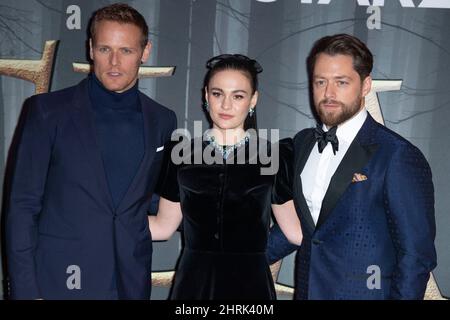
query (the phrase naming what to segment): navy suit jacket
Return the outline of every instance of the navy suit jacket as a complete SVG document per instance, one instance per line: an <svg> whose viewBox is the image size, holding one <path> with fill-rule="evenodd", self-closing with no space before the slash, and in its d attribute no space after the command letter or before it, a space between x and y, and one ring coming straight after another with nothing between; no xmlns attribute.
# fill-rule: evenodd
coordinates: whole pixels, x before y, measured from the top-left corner
<svg viewBox="0 0 450 320"><path fill-rule="evenodd" d="M332 178L323 201L317 225L313 221L303 193L300 175L315 144L314 129L307 129L298 133L294 139L295 157L294 202L302 224L303 241L296 255L295 278L295 299L423 299L430 271L436 267L434 201L434 192L430 167L420 151L405 139L375 121L369 115L354 140ZM268 259L273 262L298 248L288 243L278 227L271 231L268 248ZM354 173L365 175L367 180L352 182Z"/></svg>
<svg viewBox="0 0 450 320"><path fill-rule="evenodd" d="M153 190L157 181L163 153L160 149L170 138L172 132L176 127L176 117L174 112L160 105L143 94L139 92L144 122L145 153L135 177L118 206L114 209L103 166L101 154L96 141L93 112L88 94L87 79L77 85L60 91L33 96L26 101L24 108L24 123L17 128L17 142L6 223L7 259L12 299L109 299L113 297L124 299L149 299L151 290L151 265L152 243L147 217ZM74 272L74 265L80 272L80 288L70 289ZM114 286L119 297L110 295ZM113 285L113 279L117 279L117 284Z"/></svg>

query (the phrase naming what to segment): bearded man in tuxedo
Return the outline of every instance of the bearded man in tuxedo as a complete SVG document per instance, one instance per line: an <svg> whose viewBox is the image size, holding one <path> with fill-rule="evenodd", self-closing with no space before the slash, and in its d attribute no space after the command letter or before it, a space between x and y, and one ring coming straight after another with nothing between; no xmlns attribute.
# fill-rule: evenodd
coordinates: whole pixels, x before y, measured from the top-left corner
<svg viewBox="0 0 450 320"><path fill-rule="evenodd" d="M320 121L316 128L302 130L294 138L295 157L294 200L302 225L303 241L299 248L289 244L277 227L272 229L268 249L268 258L272 263L297 249L295 273L295 299L423 299L430 272L436 267L434 200L434 192L430 167L421 152L407 140L375 121L365 109L364 98L371 90L373 57L367 46L354 36L342 34L320 38L314 45L308 59L308 68L316 115Z"/></svg>

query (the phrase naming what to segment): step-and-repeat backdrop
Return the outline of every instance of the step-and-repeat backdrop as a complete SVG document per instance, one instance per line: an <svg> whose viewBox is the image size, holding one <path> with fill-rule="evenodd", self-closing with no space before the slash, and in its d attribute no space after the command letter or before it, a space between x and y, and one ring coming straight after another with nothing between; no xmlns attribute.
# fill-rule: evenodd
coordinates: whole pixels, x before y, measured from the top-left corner
<svg viewBox="0 0 450 320"><path fill-rule="evenodd" d="M206 130L207 124L201 107L202 83L205 72L205 62L212 56L223 53L242 53L257 59L265 70L260 76L260 98L258 106L258 124L259 128L280 129L280 138L291 136L303 128L313 126L315 122L310 109L305 59L314 41L323 36L338 33L350 33L362 39L374 53L375 61L373 76L376 81L370 100L371 110L385 125L403 136L419 147L431 164L436 195L436 204L438 265L433 274L442 296L450 297L450 217L449 213L450 203L450 141L450 88L450 0L179 0L138 0L125 2L139 10L148 21L153 49L147 65L154 67L176 67L174 75L160 74L140 79L140 90L177 112L179 126L192 130L194 121L202 121ZM0 169L3 175L10 142L24 99L37 92L54 91L75 84L85 77L87 58L86 41L88 20L94 10L115 1L65 0L0 0L0 153ZM181 247L179 233L169 241L154 243L152 299L163 299L167 297L173 272ZM280 298L289 298L293 279L293 259L291 255L282 261L277 280Z"/></svg>

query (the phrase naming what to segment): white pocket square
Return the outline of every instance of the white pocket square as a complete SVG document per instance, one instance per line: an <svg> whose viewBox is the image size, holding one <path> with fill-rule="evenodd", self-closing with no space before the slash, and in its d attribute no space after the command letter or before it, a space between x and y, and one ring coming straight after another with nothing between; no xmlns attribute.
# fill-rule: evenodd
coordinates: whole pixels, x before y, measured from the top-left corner
<svg viewBox="0 0 450 320"><path fill-rule="evenodd" d="M156 151L157 152L159 152L163 150L164 148L164 146L161 146L157 148Z"/></svg>

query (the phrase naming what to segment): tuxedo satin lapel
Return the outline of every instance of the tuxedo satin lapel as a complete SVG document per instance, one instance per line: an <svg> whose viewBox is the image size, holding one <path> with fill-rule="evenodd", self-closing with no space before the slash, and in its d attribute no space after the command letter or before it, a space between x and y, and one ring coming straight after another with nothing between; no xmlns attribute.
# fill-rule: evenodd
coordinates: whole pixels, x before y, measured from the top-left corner
<svg viewBox="0 0 450 320"><path fill-rule="evenodd" d="M307 225L312 233L315 229L315 225L311 214L305 198L303 192L302 187L301 174L312 150L316 142L313 130L308 130L305 135L304 138L295 145L295 152L299 154L295 166L295 171L294 196L296 199L296 206L298 210L300 215L302 215L307 223Z"/></svg>
<svg viewBox="0 0 450 320"><path fill-rule="evenodd" d="M157 134L159 130L158 124L155 120L151 106L143 98L140 92L140 98L144 127L144 142L145 146L144 155L137 171L125 195L118 205L117 210L119 212L124 210L137 199L144 196L139 188L140 186L145 185L145 181L149 179L148 175L151 174L149 170L156 152L157 144Z"/></svg>
<svg viewBox="0 0 450 320"><path fill-rule="evenodd" d="M76 91L72 103L74 106L72 114L72 118L82 143L85 148L85 153L89 163L93 166L93 171L97 179L99 186L99 190L102 196L104 204L106 202L112 211L113 209L113 203L107 182L106 175L103 164L103 161L100 150L98 146L97 137L94 124L94 115L92 111L92 106L89 98L88 89L88 81L85 80L81 82Z"/></svg>
<svg viewBox="0 0 450 320"><path fill-rule="evenodd" d="M337 169L331 180L328 188L323 200L319 217L316 228L320 227L329 216L347 188L351 184L354 173L359 173L372 157L378 148L378 144L370 144L371 136L375 131L373 120L368 115L368 118L358 134L353 141Z"/></svg>

